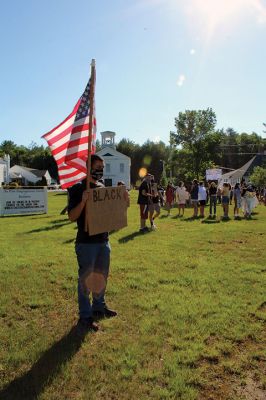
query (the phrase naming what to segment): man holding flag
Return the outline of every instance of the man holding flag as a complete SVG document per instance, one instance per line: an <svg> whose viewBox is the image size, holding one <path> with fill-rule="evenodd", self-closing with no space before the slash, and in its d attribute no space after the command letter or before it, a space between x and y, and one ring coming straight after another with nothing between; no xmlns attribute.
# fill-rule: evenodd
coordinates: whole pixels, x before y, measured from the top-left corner
<svg viewBox="0 0 266 400"><path fill-rule="evenodd" d="M93 236L88 234L88 209L86 205L89 194L88 189L103 186L99 181L103 174L104 162L102 158L94 154L96 149L95 143L96 137L96 125L94 101L95 73L95 61L92 59L91 70L91 77L82 95L75 106L71 114L58 126L42 137L46 139L57 164L59 177L62 188L68 188L69 194L68 214L71 221L76 221L78 228L75 247L79 268L78 291L79 317L78 327L84 332L91 330L97 331L98 327L93 320L103 317L112 317L118 314L107 308L104 297L110 262L110 249L107 231ZM90 291L92 295L92 305L89 298Z"/></svg>
<svg viewBox="0 0 266 400"><path fill-rule="evenodd" d="M77 222L78 229L75 248L79 267L78 295L79 311L79 327L90 330L98 330L97 326L92 318L111 317L116 316L116 312L111 310L106 307L104 296L109 269L110 259L110 247L108 239L108 232L104 232L99 234L90 236L85 230L85 210L86 204L89 194L86 188L86 179L69 189L69 201L68 208L69 220ZM95 154L91 156L91 179L90 188L102 187L104 185L98 181L103 175L104 162L102 158ZM92 293L92 306L89 299L90 290Z"/></svg>

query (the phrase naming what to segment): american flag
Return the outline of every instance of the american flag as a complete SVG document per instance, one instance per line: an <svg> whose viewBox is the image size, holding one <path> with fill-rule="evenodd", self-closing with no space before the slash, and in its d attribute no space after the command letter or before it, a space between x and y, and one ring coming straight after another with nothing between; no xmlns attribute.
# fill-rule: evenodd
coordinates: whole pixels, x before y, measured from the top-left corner
<svg viewBox="0 0 266 400"><path fill-rule="evenodd" d="M84 179L87 174L86 162L88 157L89 125L90 101L91 79L90 79L82 95L78 101L70 115L60 124L52 130L42 136L47 142L51 150L51 152L57 164L60 183L62 188L67 188ZM95 109L93 109L93 122L91 144L90 155L96 152L96 126Z"/></svg>

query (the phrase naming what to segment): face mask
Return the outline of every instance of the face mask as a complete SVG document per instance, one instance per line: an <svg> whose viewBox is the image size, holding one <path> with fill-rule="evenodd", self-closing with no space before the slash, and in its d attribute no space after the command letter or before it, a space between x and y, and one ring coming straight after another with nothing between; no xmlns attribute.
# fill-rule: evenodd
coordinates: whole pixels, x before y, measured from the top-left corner
<svg viewBox="0 0 266 400"><path fill-rule="evenodd" d="M94 180L98 180L102 178L103 176L103 169L93 169L95 170L91 170L91 176Z"/></svg>

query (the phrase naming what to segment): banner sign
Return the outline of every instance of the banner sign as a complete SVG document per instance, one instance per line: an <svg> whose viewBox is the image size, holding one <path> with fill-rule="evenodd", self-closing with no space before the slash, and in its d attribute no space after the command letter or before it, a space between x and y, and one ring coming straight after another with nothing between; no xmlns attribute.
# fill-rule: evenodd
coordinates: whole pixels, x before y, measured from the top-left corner
<svg viewBox="0 0 266 400"><path fill-rule="evenodd" d="M0 188L0 215L24 214L47 213L47 188L33 189L6 189Z"/></svg>
<svg viewBox="0 0 266 400"><path fill-rule="evenodd" d="M118 186L116 187L110 187L91 189L89 191L89 200L87 201L88 223L88 230L90 235L93 235L105 232L109 232L114 230L118 230L126 226L127 226L127 218L128 196L125 186Z"/></svg>
<svg viewBox="0 0 266 400"><path fill-rule="evenodd" d="M222 175L222 169L207 169L206 172L206 179L207 181L212 180L210 181L215 180L220 180Z"/></svg>

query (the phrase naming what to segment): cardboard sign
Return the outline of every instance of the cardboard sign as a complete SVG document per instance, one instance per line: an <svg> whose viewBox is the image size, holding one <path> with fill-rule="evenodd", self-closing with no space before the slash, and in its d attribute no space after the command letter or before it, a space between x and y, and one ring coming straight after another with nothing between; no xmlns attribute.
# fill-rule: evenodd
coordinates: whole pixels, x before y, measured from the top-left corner
<svg viewBox="0 0 266 400"><path fill-rule="evenodd" d="M115 187L110 187L91 189L89 191L89 200L87 201L88 223L88 229L89 235L93 235L114 230L118 230L126 226L127 226L127 195L125 186L119 186Z"/></svg>
<svg viewBox="0 0 266 400"><path fill-rule="evenodd" d="M206 172L206 178L207 182L208 180L212 181L219 180L221 178L222 174L222 169L207 169Z"/></svg>

